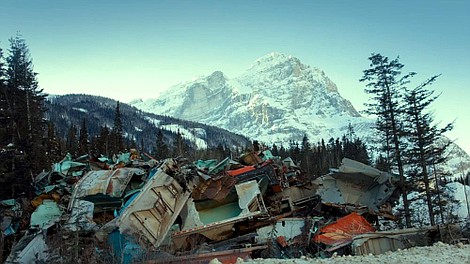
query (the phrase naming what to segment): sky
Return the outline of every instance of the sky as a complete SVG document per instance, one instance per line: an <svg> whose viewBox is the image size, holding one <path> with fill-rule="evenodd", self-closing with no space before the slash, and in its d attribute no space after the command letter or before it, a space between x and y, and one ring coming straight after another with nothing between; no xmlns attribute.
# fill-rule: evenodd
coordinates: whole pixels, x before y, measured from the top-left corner
<svg viewBox="0 0 470 264"><path fill-rule="evenodd" d="M470 154L470 101L470 51L470 0L456 0L362 1L336 0L296 1L265 0L213 1L89 0L74 1L54 0L1 0L0 5L0 47L7 51L10 37L21 34L28 44L41 88L48 94L84 93L103 96L126 102L139 98L146 99L156 97L173 85L219 70L230 78L238 77L258 58L274 51L297 57L305 64L322 69L337 86L341 95L352 102L356 109L363 110L369 95L364 93L365 84L358 81L369 66L368 57L373 53L379 53L392 59L399 57L400 62L405 65L403 72L417 72L416 85L436 74L442 74L431 88L441 95L432 106L436 121L444 125L455 120L455 129L446 135Z"/></svg>

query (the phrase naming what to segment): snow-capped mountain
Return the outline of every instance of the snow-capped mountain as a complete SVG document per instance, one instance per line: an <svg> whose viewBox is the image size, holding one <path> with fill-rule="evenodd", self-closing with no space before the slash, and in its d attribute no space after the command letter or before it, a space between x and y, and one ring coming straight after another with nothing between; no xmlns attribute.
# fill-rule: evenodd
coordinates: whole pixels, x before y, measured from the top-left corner
<svg viewBox="0 0 470 264"><path fill-rule="evenodd" d="M276 143L285 144L291 140L300 141L305 134L311 141L340 137L344 134L349 123L353 124L357 130L363 130L371 125L371 121L360 116L351 103L340 95L336 86L320 69L303 64L297 58L278 53L271 53L259 59L244 73L238 77L230 79L221 72L217 71L208 76L173 86L158 98L133 102L132 105L144 111L161 114L217 126L269 144Z"/></svg>
<svg viewBox="0 0 470 264"><path fill-rule="evenodd" d="M142 111L194 121L222 128L260 141L269 145L274 144L286 146L290 141L300 142L305 134L313 144L322 139L327 140L340 137L346 134L349 123L353 126L357 136L361 137L369 146L376 144L376 132L373 128L375 120L369 119L361 116L349 101L341 96L335 84L326 75L322 70L303 64L298 58L278 53L271 53L254 61L252 66L240 76L230 79L218 70L209 75L176 85L170 88L156 99L140 100L130 103ZM470 169L470 157L455 144L452 151L456 156L450 160L449 166L456 176L465 175Z"/></svg>

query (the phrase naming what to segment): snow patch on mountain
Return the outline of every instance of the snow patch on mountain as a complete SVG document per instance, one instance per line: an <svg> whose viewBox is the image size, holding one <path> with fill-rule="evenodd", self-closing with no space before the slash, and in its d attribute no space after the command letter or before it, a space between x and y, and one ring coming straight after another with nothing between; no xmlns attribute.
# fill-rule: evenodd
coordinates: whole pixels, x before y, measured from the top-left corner
<svg viewBox="0 0 470 264"><path fill-rule="evenodd" d="M174 124L170 124L172 125L164 125L159 128L175 133L179 132L183 138L192 142L200 149L207 149L208 147L206 142L204 139L206 135L206 133L204 129L200 129L196 128L189 130L181 126Z"/></svg>

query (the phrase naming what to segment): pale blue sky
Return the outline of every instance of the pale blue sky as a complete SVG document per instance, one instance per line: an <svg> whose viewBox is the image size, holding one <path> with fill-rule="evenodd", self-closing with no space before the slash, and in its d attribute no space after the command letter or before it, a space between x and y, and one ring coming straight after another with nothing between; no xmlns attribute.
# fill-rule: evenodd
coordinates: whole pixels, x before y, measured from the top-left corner
<svg viewBox="0 0 470 264"><path fill-rule="evenodd" d="M374 51L393 58L399 56L407 71L415 71L419 75L415 78L418 83L435 74L442 74L433 87L443 95L434 105L437 119L448 123L456 118L456 129L447 135L470 153L470 116L470 104L469 100L470 66L470 1L424 1L345 1L325 0L321 1L151 1L83 0L79 1L49 0L38 1L2 0L0 4L0 45L4 50L8 48L8 39L19 31L29 44L40 86L50 94L82 93L106 96L127 102L133 99L153 97L171 85L220 70L230 77L237 77L258 58L272 51L293 55L306 64L321 68L336 83L341 94L348 99L360 110L368 96L363 92L364 84L358 82L369 63L367 58Z"/></svg>

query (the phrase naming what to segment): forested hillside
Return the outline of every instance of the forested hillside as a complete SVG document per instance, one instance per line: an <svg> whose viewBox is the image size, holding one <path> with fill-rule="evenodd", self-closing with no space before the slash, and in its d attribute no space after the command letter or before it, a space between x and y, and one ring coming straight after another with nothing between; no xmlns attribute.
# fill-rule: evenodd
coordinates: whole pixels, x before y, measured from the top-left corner
<svg viewBox="0 0 470 264"><path fill-rule="evenodd" d="M106 134L106 129L110 134L116 125L117 106L119 103L119 116L125 148L133 147L145 152L154 153L158 134L162 133L164 143L169 147L174 145L179 133L189 149L214 148L221 147L234 150L238 148L244 149L249 143L247 138L222 129L193 122L143 112L135 108L108 98L96 96L71 94L60 96L49 96L46 102L47 111L46 118L56 125L58 136L69 141L75 129L75 136L79 138L84 122L91 144L98 135ZM203 147L199 146L201 142L197 140L202 140ZM99 154L106 154L106 150L101 153Z"/></svg>

